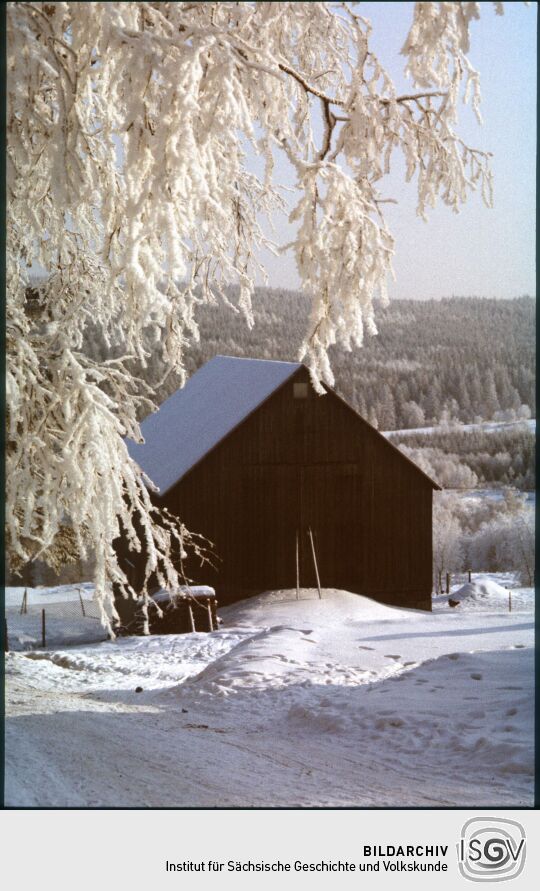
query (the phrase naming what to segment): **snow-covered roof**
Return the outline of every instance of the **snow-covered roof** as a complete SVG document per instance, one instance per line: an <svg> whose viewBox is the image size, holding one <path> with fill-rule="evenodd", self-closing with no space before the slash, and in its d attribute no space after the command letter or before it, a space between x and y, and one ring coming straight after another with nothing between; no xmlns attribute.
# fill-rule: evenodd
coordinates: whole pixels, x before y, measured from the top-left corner
<svg viewBox="0 0 540 891"><path fill-rule="evenodd" d="M127 440L128 452L159 489L162 495L176 483L215 446L302 366L298 363L217 356L205 364L188 380L186 384L163 403L157 412L147 417L140 426L146 443L140 445Z"/></svg>

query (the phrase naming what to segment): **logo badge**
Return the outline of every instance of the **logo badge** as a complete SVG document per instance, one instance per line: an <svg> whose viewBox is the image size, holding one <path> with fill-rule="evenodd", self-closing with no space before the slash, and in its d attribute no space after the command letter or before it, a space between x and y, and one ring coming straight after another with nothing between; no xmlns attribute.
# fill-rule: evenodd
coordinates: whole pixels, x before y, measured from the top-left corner
<svg viewBox="0 0 540 891"><path fill-rule="evenodd" d="M467 821L462 828L460 840L457 846L459 869L462 876L472 881L485 882L505 881L514 878L520 874L524 868L526 853L526 838L524 828L517 821L496 817L476 817Z"/></svg>

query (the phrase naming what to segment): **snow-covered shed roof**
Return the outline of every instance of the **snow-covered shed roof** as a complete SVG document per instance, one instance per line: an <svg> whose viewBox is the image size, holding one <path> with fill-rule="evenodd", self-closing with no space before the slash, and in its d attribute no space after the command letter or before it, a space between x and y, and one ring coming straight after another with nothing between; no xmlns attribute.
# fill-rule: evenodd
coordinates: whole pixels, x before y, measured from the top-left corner
<svg viewBox="0 0 540 891"><path fill-rule="evenodd" d="M146 443L142 444L127 441L129 453L147 475L159 487L161 496L176 483L216 445L301 367L300 363L216 356L197 371L184 386L166 400L157 411L146 418L140 426Z"/></svg>

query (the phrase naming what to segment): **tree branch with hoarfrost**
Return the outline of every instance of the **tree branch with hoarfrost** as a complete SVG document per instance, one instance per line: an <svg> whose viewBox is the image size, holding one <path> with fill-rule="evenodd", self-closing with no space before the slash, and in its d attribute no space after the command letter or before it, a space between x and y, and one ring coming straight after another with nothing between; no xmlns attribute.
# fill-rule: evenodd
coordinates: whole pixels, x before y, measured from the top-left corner
<svg viewBox="0 0 540 891"><path fill-rule="evenodd" d="M143 364L157 351L166 367L182 374L185 344L198 337L197 306L225 298L226 286L238 285L237 309L251 325L251 298L260 248L280 249L267 238L264 221L286 206L274 174L275 159L283 154L295 169L297 194L291 216L298 229L292 246L303 286L312 296L311 318L299 355L307 361L316 387L333 381L327 350L336 341L349 349L362 343L364 329L375 333L374 300L385 297L394 243L383 214L387 197L379 190L397 152L405 156L407 181L414 182L421 217L440 200L457 212L471 191L479 188L487 205L492 201L489 156L464 144L457 131L457 103L469 100L479 116L479 80L467 56L471 20L479 17L479 3L418 3L402 52L412 89L400 95L370 46L371 27L351 3L21 2L8 4L8 447L7 538L13 566L42 557L53 564L71 552L96 551L96 596L113 607L110 588L113 581L126 596L133 594L112 544L122 528L133 549L147 554L147 573L173 591L183 579L170 554L175 540L182 551L195 540L151 503L151 484L128 455L124 437L141 440L137 418L155 408L151 395L131 371L133 359ZM85 350L85 334L95 325L117 358L97 363ZM29 276L34 269L44 270L45 286L32 292ZM253 154L265 159L265 175L258 178L249 167Z"/></svg>

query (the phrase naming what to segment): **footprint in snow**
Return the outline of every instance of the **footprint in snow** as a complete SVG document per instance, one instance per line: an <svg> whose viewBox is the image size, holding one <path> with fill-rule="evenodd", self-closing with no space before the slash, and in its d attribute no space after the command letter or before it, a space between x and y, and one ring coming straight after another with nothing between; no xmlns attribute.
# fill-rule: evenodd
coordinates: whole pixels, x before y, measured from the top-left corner
<svg viewBox="0 0 540 891"><path fill-rule="evenodd" d="M483 675L480 673L471 673L470 675L471 679L477 680L481 680L483 679Z"/></svg>
<svg viewBox="0 0 540 891"><path fill-rule="evenodd" d="M520 644L516 644L515 646L514 644L512 648L515 649L526 648L526 645Z"/></svg>
<svg viewBox="0 0 540 891"><path fill-rule="evenodd" d="M370 651L374 651L374 648L368 646L364 646L360 645L359 648L365 650Z"/></svg>
<svg viewBox="0 0 540 891"><path fill-rule="evenodd" d="M511 708L506 711L506 716L514 716L518 713L518 709L516 708Z"/></svg>
<svg viewBox="0 0 540 891"><path fill-rule="evenodd" d="M385 658L389 658L395 660L400 660L402 657L400 655L390 654L385 654Z"/></svg>
<svg viewBox="0 0 540 891"><path fill-rule="evenodd" d="M388 720L387 721L388 726L398 728L396 727L401 727L405 724L404 720L396 716L395 718L392 718Z"/></svg>

